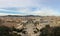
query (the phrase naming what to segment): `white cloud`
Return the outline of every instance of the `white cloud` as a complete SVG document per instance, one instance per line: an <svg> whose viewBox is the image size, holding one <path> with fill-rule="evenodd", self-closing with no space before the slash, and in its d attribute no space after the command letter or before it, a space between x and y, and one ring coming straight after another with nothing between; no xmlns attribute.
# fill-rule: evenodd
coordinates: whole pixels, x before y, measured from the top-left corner
<svg viewBox="0 0 60 36"><path fill-rule="evenodd" d="M1 7L3 8L3 7L31 7L31 6L38 6L38 4L37 4L36 0L0 0L0 9ZM37 0L38 1L38 0Z"/></svg>
<svg viewBox="0 0 60 36"><path fill-rule="evenodd" d="M35 8L39 10L30 11L32 10L29 8L19 8L21 9L17 9L17 11L12 11L14 12L10 11L13 13L13 12L18 13L18 12L23 13L25 13L20 15L44 15L42 16L51 15L56 15L56 12L53 10L49 8L50 9L46 8ZM9 10L0 9L1 10L7 12L8 11L8 14L10 10Z"/></svg>
<svg viewBox="0 0 60 36"><path fill-rule="evenodd" d="M57 14L58 13L53 10L49 9L43 9L41 10L40 10L32 12L32 14L44 16L54 16L55 15L56 17Z"/></svg>
<svg viewBox="0 0 60 36"><path fill-rule="evenodd" d="M16 13L18 11L18 12L25 13L25 14L22 15L29 15L29 14L32 14L33 15L34 14L34 15L43 15L46 16L46 15L57 15L57 13L56 10L51 9L50 6L45 6L42 4L43 2L48 2L47 0L46 1L45 0L0 0L0 10L1 8L9 8L9 7L21 7L20 9L17 9ZM39 9L34 11L31 11L31 9L29 7L38 7ZM7 13L0 13L0 14L7 14ZM3 11L7 12L4 9ZM51 2L51 1L50 1ZM8 10L7 11L8 11Z"/></svg>
<svg viewBox="0 0 60 36"><path fill-rule="evenodd" d="M0 13L0 16L11 15L23 15L21 14L11 14L7 13L9 14L5 13Z"/></svg>
<svg viewBox="0 0 60 36"><path fill-rule="evenodd" d="M13 11L17 14L15 14L12 12L10 13L7 11L11 11L9 10L0 9L1 10L6 12L8 13L1 12L0 15L4 14L3 15L36 15L47 16L53 16L51 15L56 16L60 15L57 13L58 12L54 10L49 8L42 8L38 10L32 11L30 9L26 8L22 8L16 11ZM18 14L16 13L18 12L20 13L24 13L22 14Z"/></svg>
<svg viewBox="0 0 60 36"><path fill-rule="evenodd" d="M33 11L29 11L31 10L27 8L24 8L18 11L25 13L25 15L36 15L47 16L53 16L51 15L55 16L53 15L57 16L58 15L57 11L54 10L49 8L42 8L38 10Z"/></svg>

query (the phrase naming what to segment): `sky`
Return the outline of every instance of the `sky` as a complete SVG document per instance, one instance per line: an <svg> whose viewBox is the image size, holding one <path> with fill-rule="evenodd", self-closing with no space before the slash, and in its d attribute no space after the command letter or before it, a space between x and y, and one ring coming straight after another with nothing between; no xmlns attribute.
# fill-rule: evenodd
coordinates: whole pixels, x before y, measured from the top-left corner
<svg viewBox="0 0 60 36"><path fill-rule="evenodd" d="M48 16L60 16L60 0L0 0L0 15L35 15Z"/></svg>

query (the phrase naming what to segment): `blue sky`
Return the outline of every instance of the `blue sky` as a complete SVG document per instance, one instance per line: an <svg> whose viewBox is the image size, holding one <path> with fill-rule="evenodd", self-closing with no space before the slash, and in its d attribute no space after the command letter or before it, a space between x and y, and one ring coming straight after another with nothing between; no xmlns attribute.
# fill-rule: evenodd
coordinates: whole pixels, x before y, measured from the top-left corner
<svg viewBox="0 0 60 36"><path fill-rule="evenodd" d="M48 16L52 16L50 15L55 16L60 16L60 0L0 0L0 15L37 15Z"/></svg>

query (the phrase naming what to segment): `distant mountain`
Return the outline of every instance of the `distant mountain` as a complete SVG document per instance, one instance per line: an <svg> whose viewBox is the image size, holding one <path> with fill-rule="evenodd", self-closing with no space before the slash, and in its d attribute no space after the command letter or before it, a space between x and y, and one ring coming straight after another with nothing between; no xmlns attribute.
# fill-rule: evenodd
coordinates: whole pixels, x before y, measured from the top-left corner
<svg viewBox="0 0 60 36"><path fill-rule="evenodd" d="M5 17L42 17L38 15L5 15L7 16L2 16Z"/></svg>
<svg viewBox="0 0 60 36"><path fill-rule="evenodd" d="M26 15L26 17L41 17L38 15Z"/></svg>

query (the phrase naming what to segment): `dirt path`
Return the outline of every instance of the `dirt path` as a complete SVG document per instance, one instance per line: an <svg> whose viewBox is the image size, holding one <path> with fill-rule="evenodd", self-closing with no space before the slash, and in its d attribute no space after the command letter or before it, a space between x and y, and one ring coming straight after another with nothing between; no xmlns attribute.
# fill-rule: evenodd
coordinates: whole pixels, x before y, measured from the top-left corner
<svg viewBox="0 0 60 36"><path fill-rule="evenodd" d="M37 28L33 25L35 24L29 23L31 24L27 24L26 27L27 28L26 31L28 32L28 36L36 36L36 34L34 34L34 28Z"/></svg>

